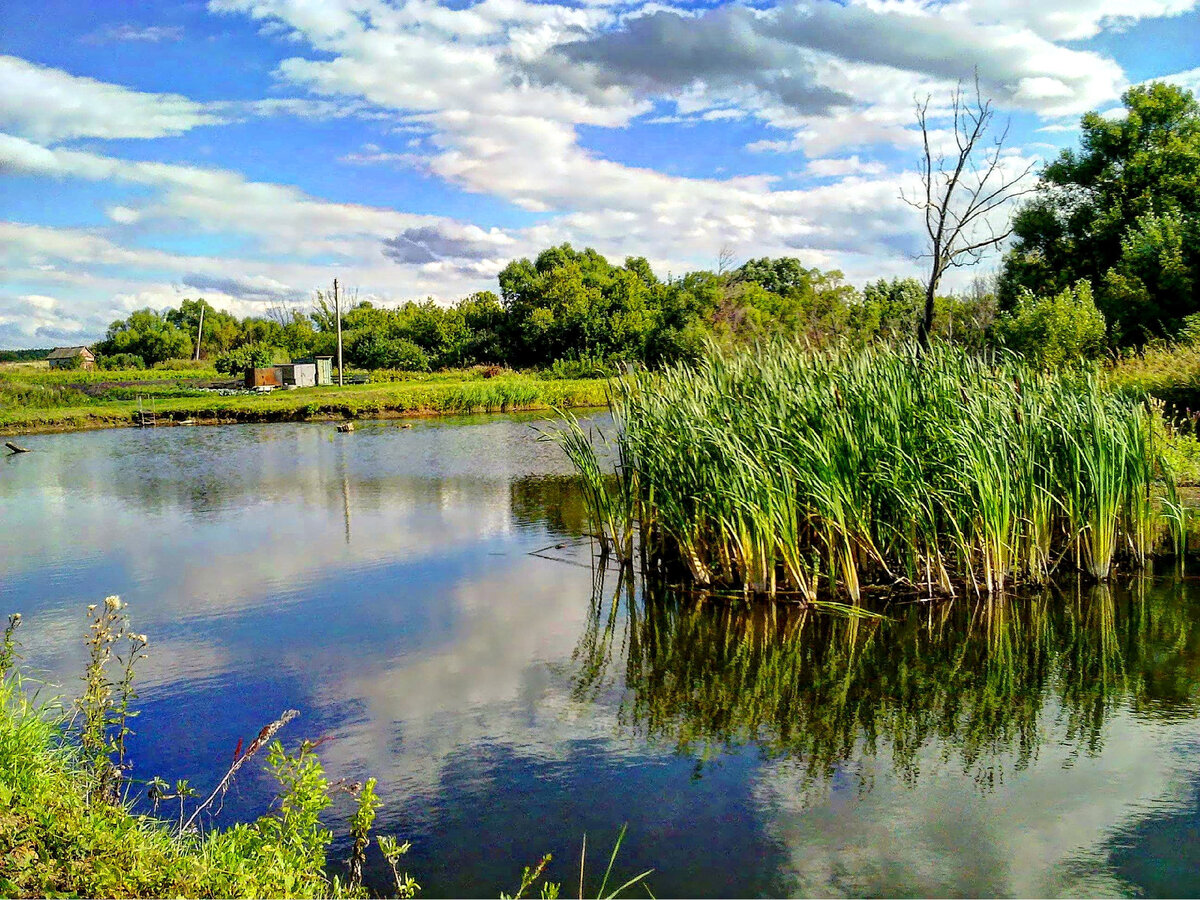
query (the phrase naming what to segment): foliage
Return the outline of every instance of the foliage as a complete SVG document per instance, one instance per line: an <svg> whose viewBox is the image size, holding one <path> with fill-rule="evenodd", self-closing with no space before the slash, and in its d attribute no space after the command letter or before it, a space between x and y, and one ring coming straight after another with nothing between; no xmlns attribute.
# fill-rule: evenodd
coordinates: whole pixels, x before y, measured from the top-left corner
<svg viewBox="0 0 1200 900"><path fill-rule="evenodd" d="M362 369L425 372L479 366L550 369L555 377L606 376L623 364L658 365L697 359L710 338L727 345L743 345L773 335L801 336L815 343L844 340L860 343L879 337L902 340L914 328L914 280L877 281L860 294L838 272L806 267L795 257L753 259L726 273L699 271L660 280L644 257L630 257L617 266L591 248L579 250L565 244L544 250L534 259L514 259L498 275L500 294L482 290L445 306L431 299L386 307L351 295L341 301L341 327L345 364ZM136 353L152 367L190 354L191 340L200 337L200 355L226 373L241 371L253 359L261 366L282 358L336 354L338 321L330 295L319 290L309 312L278 304L265 315L239 319L199 299L184 299L176 309L139 311L113 325L95 350L101 354ZM980 304L965 298L938 298L937 330L948 338L981 347L989 318L973 312ZM125 355L117 365L131 368L135 360Z"/></svg>
<svg viewBox="0 0 1200 900"><path fill-rule="evenodd" d="M109 327L105 338L94 346L94 351L107 356L123 353L139 356L149 365L172 358L188 357L192 355L192 341L190 336L170 321L168 317L149 308L132 312L127 319L114 321Z"/></svg>
<svg viewBox="0 0 1200 900"><path fill-rule="evenodd" d="M1044 170L1038 196L1021 210L1014 223L1015 242L1005 261L1000 294L1003 307L1013 307L1023 288L1040 295L1056 294L1084 278L1095 287L1098 305L1109 321L1116 343L1129 344L1178 333L1185 317L1200 310L1200 121L1200 106L1189 91L1174 85L1156 83L1130 88L1123 97L1126 115L1117 117L1092 112L1083 116L1080 150L1065 150Z"/></svg>
<svg viewBox="0 0 1200 900"><path fill-rule="evenodd" d="M427 372L431 369L429 355L413 341L403 337L395 338L383 337L380 331L364 330L354 333L346 345L345 358L349 364L369 369L392 369L402 371Z"/></svg>
<svg viewBox="0 0 1200 900"><path fill-rule="evenodd" d="M1002 345L1023 355L1037 366L1052 369L1095 358L1103 351L1106 331L1104 317L1095 306L1089 282L1081 281L1055 295L1037 297L1024 288L1013 308L1000 316L995 325L996 337Z"/></svg>
<svg viewBox="0 0 1200 900"><path fill-rule="evenodd" d="M145 636L130 633L119 597L89 608L89 654L78 718L51 706L35 707L23 691L20 676L8 673L13 656L13 633L21 617L12 616L0 653L0 894L11 895L361 897L367 895L358 878L347 884L326 873L326 852L332 837L319 818L330 802L328 781L310 743L304 742L291 754L276 740L269 746L268 769L281 788L274 810L253 822L199 833L183 826L183 803L196 793L181 781L173 794L164 794L162 779L152 779L150 791L157 799L180 799L180 826L133 812L125 798L131 785L123 779L124 741L127 736L134 667L147 645ZM378 806L372 783L362 795L352 826L354 840L366 842ZM411 877L397 873L403 896L413 897L416 887ZM117 648L128 645L122 659Z"/></svg>
<svg viewBox="0 0 1200 900"><path fill-rule="evenodd" d="M141 356L131 353L118 353L107 356L98 356L97 363L100 369L107 370L125 370L130 369L141 370L146 368L146 362Z"/></svg>
<svg viewBox="0 0 1200 900"><path fill-rule="evenodd" d="M39 348L37 349L9 350L0 350L0 363L33 361L46 359L53 348Z"/></svg>
<svg viewBox="0 0 1200 900"><path fill-rule="evenodd" d="M220 355L215 361L214 366L218 372L225 374L240 374L250 368L270 367L275 361L277 356L281 355L277 348L260 343L252 343L243 345Z"/></svg>

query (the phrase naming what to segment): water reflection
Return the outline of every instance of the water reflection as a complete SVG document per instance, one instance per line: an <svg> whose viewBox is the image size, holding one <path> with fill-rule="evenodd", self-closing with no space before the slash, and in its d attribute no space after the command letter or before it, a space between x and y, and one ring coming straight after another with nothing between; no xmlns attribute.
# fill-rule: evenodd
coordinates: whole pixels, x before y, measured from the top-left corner
<svg viewBox="0 0 1200 900"><path fill-rule="evenodd" d="M910 785L921 779L924 748L934 747L986 789L1009 772L1026 770L1048 740L1065 752L1064 761L1103 751L1106 721L1116 708L1128 709L1141 718L1169 721L1195 717L1200 679L1200 636L1196 608L1181 582L1151 590L1144 578L1118 588L1075 585L1028 596L890 607L884 618L835 615L789 606L752 606L706 603L668 595L637 598L629 581L621 578L613 596L593 602L592 616L577 647L576 697L596 697L623 680L622 722L639 734L701 758L751 743L769 757L798 761L809 785L826 784L886 749L895 774Z"/></svg>
<svg viewBox="0 0 1200 900"><path fill-rule="evenodd" d="M382 829L414 841L410 864L430 895L488 895L513 887L521 866L553 851L560 878L570 879L583 832L594 848L628 821L627 874L653 867L657 896L1200 893L1200 875L1182 846L1200 822L1200 724L1196 686L1200 612L1193 583L1167 579L1094 590L1078 587L1000 602L893 607L884 620L834 618L787 607L700 605L659 591L643 597L637 585L593 568L579 494L563 459L522 420L490 418L459 423L373 424L341 437L322 424L36 436L0 481L0 609L25 612L25 661L71 691L82 662L83 607L107 592L122 593L153 644L141 680L134 773L212 784L238 743L288 706L302 710L289 738L328 736L321 753L333 777L380 778ZM249 772L225 802L226 820L257 816L269 801L271 785Z"/></svg>

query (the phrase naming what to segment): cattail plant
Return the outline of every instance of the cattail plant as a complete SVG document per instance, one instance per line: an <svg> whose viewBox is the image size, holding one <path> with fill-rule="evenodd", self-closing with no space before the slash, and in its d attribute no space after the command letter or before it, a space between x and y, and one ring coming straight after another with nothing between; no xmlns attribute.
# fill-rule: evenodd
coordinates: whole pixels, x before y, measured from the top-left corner
<svg viewBox="0 0 1200 900"><path fill-rule="evenodd" d="M635 532L656 564L699 586L812 600L841 593L857 602L865 586L906 584L926 592L988 594L1018 582L1041 583L1054 573L1074 569L1102 582L1118 567L1139 568L1156 552L1180 549L1162 538L1179 532L1174 485L1154 431L1162 410L1110 393L1093 373L1036 371L1010 355L974 356L951 346L874 345L859 349L811 347L779 341L742 352L712 349L697 363L623 375L611 382L611 406L618 424L614 471L603 467L590 437L572 417L556 437L576 467L601 546L631 554Z"/></svg>

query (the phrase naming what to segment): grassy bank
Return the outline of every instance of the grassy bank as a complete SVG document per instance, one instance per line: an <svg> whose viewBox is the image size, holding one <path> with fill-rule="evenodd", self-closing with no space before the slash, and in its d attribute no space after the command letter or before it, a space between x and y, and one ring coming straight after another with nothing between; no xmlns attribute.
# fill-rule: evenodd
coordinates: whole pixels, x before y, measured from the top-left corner
<svg viewBox="0 0 1200 900"><path fill-rule="evenodd" d="M1136 353L1132 353L1116 360L1107 371L1106 376L1110 384L1115 388L1133 395L1151 396L1164 402L1172 415L1187 416L1200 411L1200 344L1185 342L1151 345Z"/></svg>
<svg viewBox="0 0 1200 900"><path fill-rule="evenodd" d="M311 419L364 418L596 406L605 403L605 381L597 379L559 379L511 373L490 377L478 372L455 372L418 376L384 373L385 380L364 384L252 393L221 394L209 387L220 382L216 372L199 369L97 372L52 372L24 366L0 366L0 429L10 433L63 429L132 425L140 408L155 412L160 422L190 420L200 423L294 421Z"/></svg>
<svg viewBox="0 0 1200 900"><path fill-rule="evenodd" d="M130 778L125 746L137 713L133 708L135 667L146 654L148 639L132 631L119 597L89 607L83 694L73 702L33 700L48 693L45 685L24 680L13 664L18 658L16 634L22 616L13 614L0 639L0 897L322 897L417 896L421 887L401 866L409 845L373 831L380 803L372 777L363 782L327 779L312 742L300 741L290 752L275 735L299 714L289 709L245 745L240 740L224 775L198 793L183 780L172 786L158 777L142 783ZM255 821L222 827L218 820L226 793L250 764L261 765L263 759L279 790L268 811ZM513 877L514 896L558 897L560 885L548 880L549 853L538 864ZM621 827L597 893L611 899L644 882L649 871L618 884L612 869L626 831ZM348 819L331 822L334 795L352 798ZM345 833L348 858L332 858L333 827ZM386 875L389 885L366 884L363 873L369 865ZM585 842L579 881L584 885Z"/></svg>
<svg viewBox="0 0 1200 900"><path fill-rule="evenodd" d="M860 350L814 350L781 342L752 353L712 353L699 364L624 377L616 385L616 411L625 426L617 439L617 479L605 479L576 425L563 440L589 486L594 520L608 543L628 555L638 528L651 562L704 586L768 593L792 592L807 600L844 593L857 600L864 584L907 585L928 591L990 593L1016 581L1043 582L1054 572L1082 571L1102 581L1119 565L1140 568L1153 553L1180 545L1184 523L1156 409L1106 389L1095 373L1041 373L1009 357L981 358L944 345L920 354L914 346L875 346Z"/></svg>
<svg viewBox="0 0 1200 900"><path fill-rule="evenodd" d="M135 714L130 708L134 670L147 645L146 637L131 632L118 597L89 608L88 651L83 695L72 705L32 702L19 675L11 674L19 616L11 616L0 651L0 896L160 897L323 896L367 896L358 876L377 805L373 780L359 788L357 809L350 824L359 870L352 859L346 881L326 873L326 853L333 838L320 819L330 803L330 785L309 743L290 754L273 736L295 713L288 713L267 727L236 757L227 779L262 749L280 789L275 808L254 823L215 828L210 804L181 782L173 788L155 778L147 787L147 797L178 811L178 822L135 813L129 799L142 789L126 778L125 743ZM395 862L403 850L386 836L378 845ZM416 884L397 873L399 895L412 896Z"/></svg>

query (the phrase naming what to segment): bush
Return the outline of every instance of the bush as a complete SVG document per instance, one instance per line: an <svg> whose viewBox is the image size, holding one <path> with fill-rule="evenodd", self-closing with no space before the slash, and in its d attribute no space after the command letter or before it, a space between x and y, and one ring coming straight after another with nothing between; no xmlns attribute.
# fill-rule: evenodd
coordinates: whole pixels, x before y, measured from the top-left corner
<svg viewBox="0 0 1200 900"><path fill-rule="evenodd" d="M225 374L238 374L249 368L258 368L270 366L274 362L276 355L279 351L274 347L259 343L243 345L217 357L214 366L218 372Z"/></svg>
<svg viewBox="0 0 1200 900"><path fill-rule="evenodd" d="M1085 279L1053 296L1036 296L1026 289L1017 299L1015 307L997 320L994 327L995 336L1003 346L1022 354L1030 361L1043 368L1052 368L1098 357L1103 350L1106 333L1105 319L1094 303L1091 287Z"/></svg>
<svg viewBox="0 0 1200 900"><path fill-rule="evenodd" d="M431 362L427 353L412 341L405 338L385 338L375 332L359 332L348 342L346 355L349 362L367 369L393 369L407 371L429 372L431 368Z"/></svg>
<svg viewBox="0 0 1200 900"><path fill-rule="evenodd" d="M145 360L139 355L131 353L118 353L107 356L98 357L97 364L101 369L110 370L126 370L133 369L142 370L146 369Z"/></svg>

